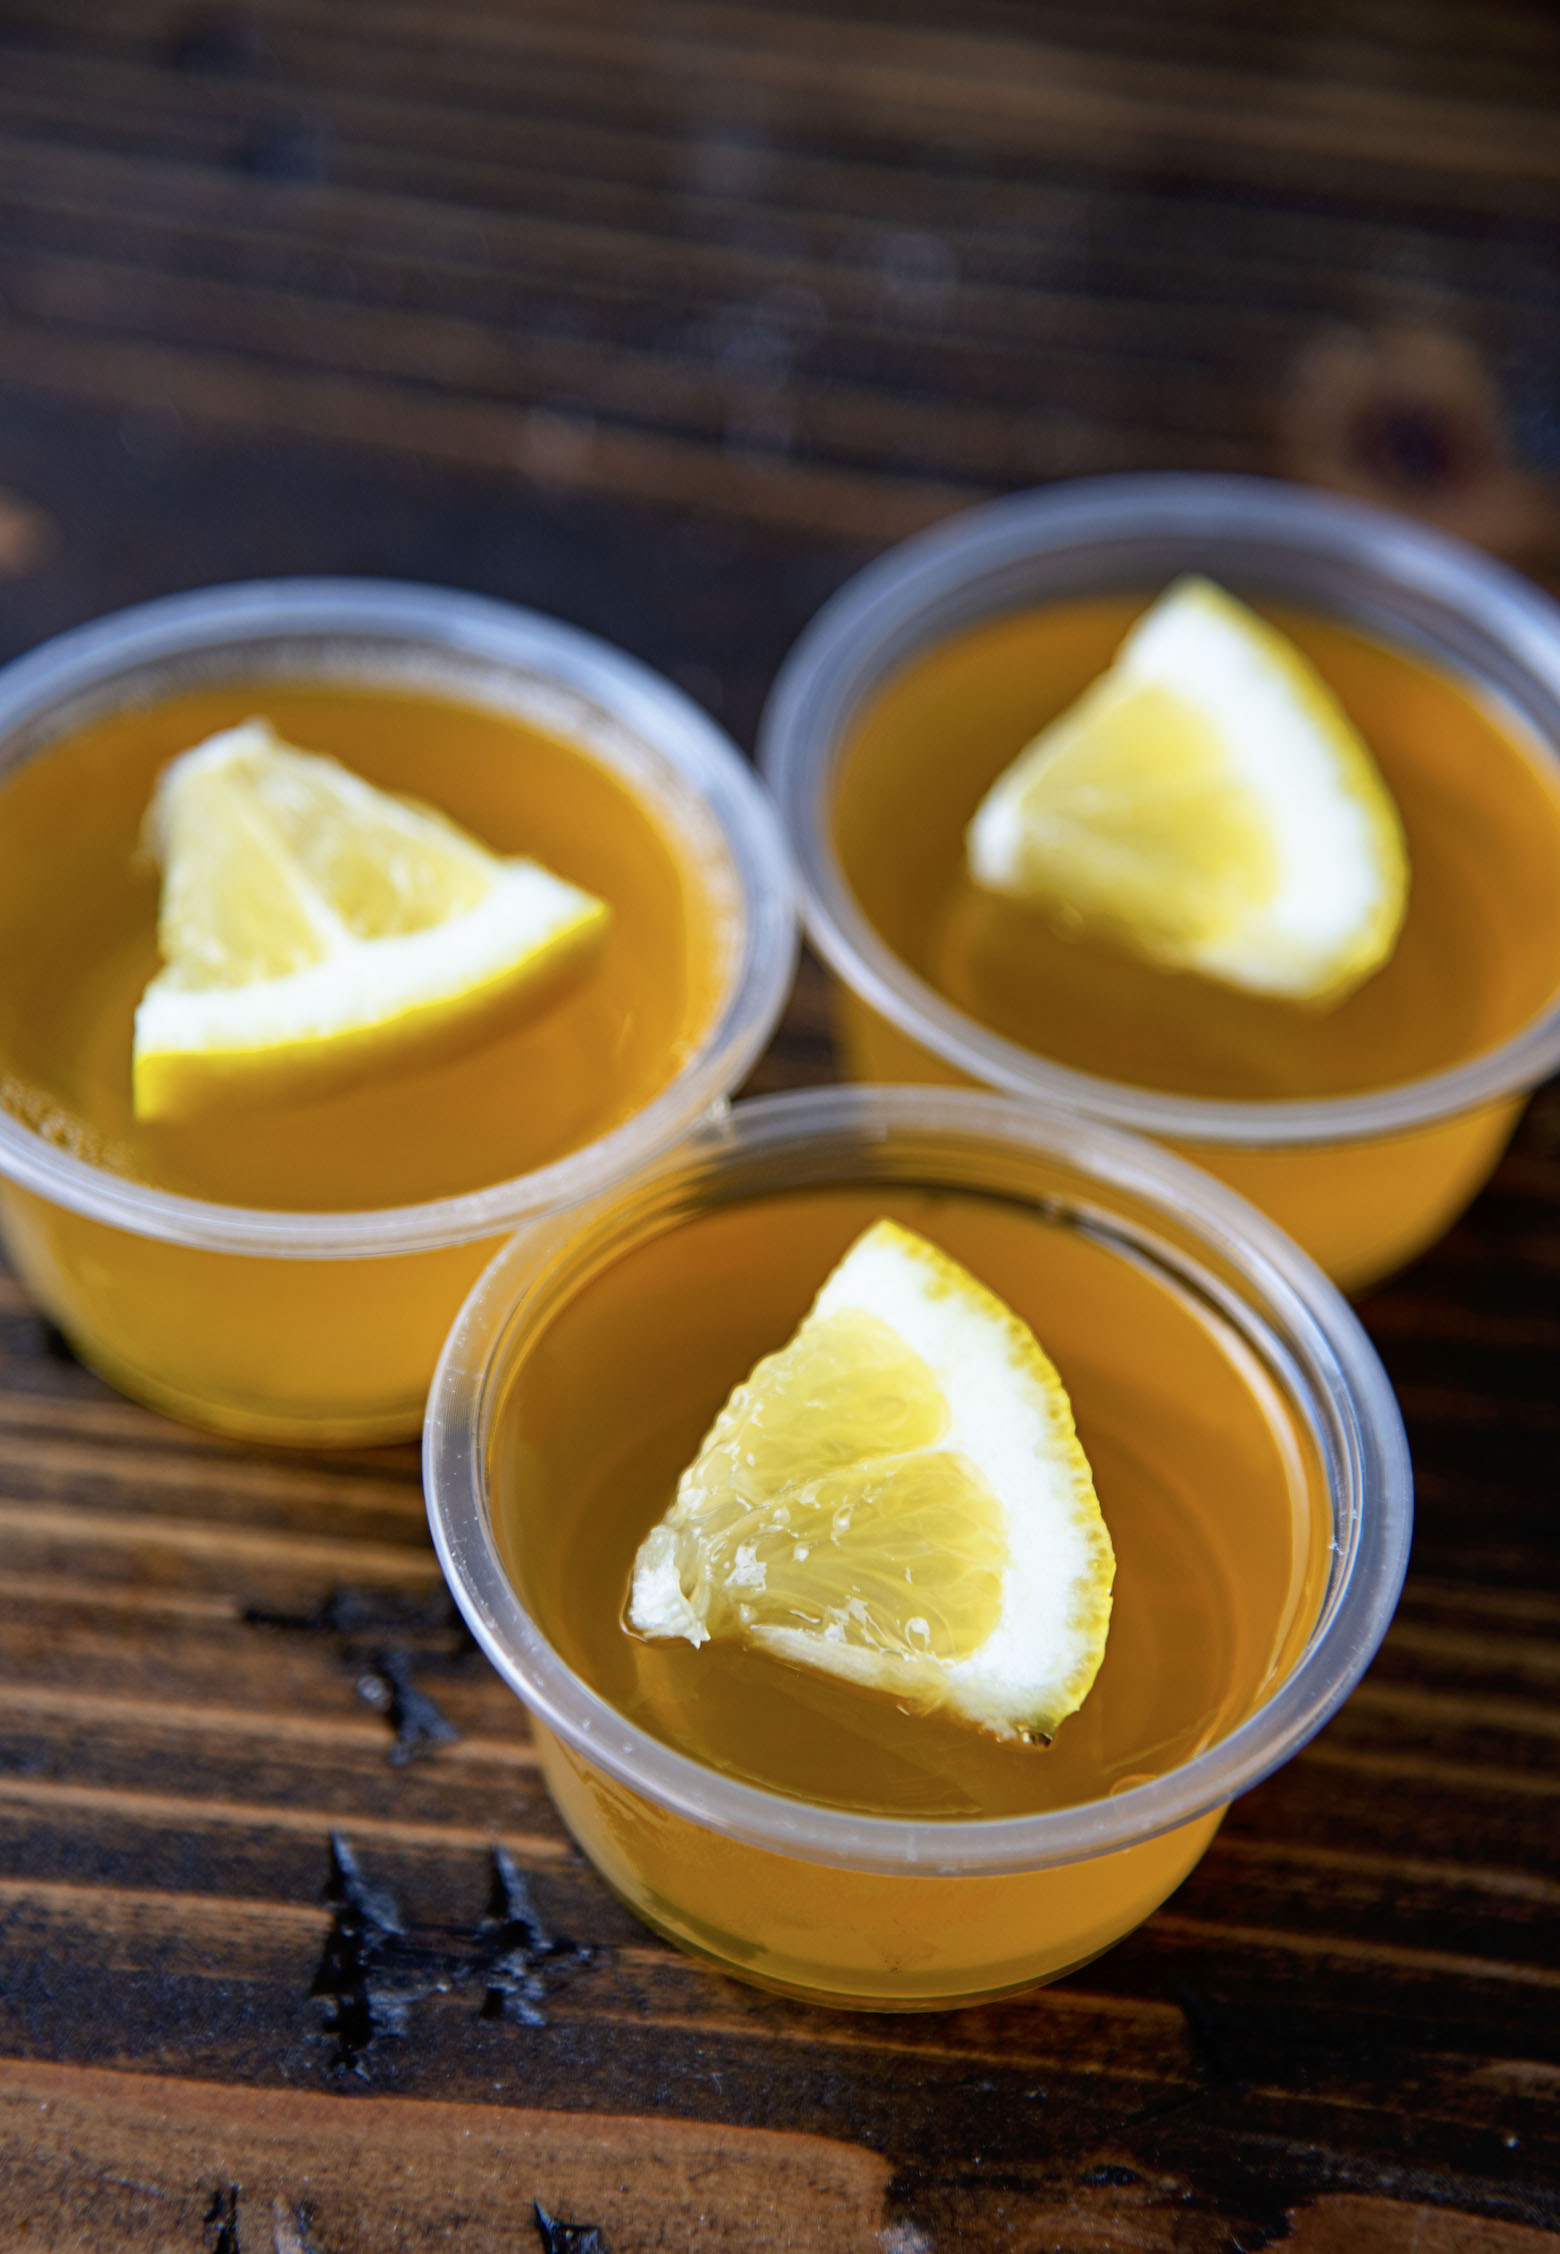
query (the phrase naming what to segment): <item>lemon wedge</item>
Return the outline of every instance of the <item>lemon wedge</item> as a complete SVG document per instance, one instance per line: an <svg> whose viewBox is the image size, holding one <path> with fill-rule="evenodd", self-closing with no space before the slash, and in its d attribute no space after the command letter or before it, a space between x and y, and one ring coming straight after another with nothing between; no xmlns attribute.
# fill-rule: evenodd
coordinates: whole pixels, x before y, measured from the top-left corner
<svg viewBox="0 0 1560 2254"><path fill-rule="evenodd" d="M1287 639L1211 582L1191 576L1175 582L1132 628L1109 671L1026 748L990 789L966 833L970 874L982 888L1044 904L1077 928L1097 930L1165 968L1189 970L1256 993L1328 1008L1389 960L1407 912L1408 858L1397 808L1366 746L1323 681Z"/></svg>
<svg viewBox="0 0 1560 2254"><path fill-rule="evenodd" d="M915 1234L885 1219L864 1232L830 1276L794 1337L732 1393L680 1483L672 1507L639 1548L630 1588L627 1625L642 1638L736 1638L784 1660L890 1694L920 1710L938 1706L1001 1737L1048 1738L1089 1692L1104 1651L1115 1559L1059 1375L1025 1325L956 1262Z"/></svg>
<svg viewBox="0 0 1560 2254"><path fill-rule="evenodd" d="M251 720L180 755L163 770L147 815L146 840L164 870L157 935L165 966L149 984L136 1011L133 1054L134 1107L142 1120L175 1120L216 1106L326 1094L393 1066L467 1045L496 1021L539 1007L579 970L606 932L606 905L528 859L499 859L430 807L377 790L334 761L284 744L263 720Z"/></svg>

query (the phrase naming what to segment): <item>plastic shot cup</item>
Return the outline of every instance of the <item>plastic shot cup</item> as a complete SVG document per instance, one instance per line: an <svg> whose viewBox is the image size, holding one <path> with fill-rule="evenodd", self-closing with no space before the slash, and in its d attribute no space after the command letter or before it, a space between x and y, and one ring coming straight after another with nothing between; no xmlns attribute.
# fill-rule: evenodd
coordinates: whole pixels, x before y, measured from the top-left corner
<svg viewBox="0 0 1560 2254"><path fill-rule="evenodd" d="M525 1230L494 1262L458 1316L435 1379L425 1431L425 1487L434 1539L451 1590L490 1660L529 1709L542 1766L563 1820L614 1890L645 1922L731 1975L819 2002L879 2009L934 2009L1057 1978L1124 1936L1177 1887L1209 1845L1227 1804L1293 1755L1339 1706L1364 1671L1391 1618L1406 1567L1412 1484L1401 1419L1380 1363L1347 1305L1326 1278L1251 1206L1163 1149L1059 1109L960 1090L843 1088L748 1101L603 1199ZM570 1662L545 1558L553 1526L578 1533L568 1604L598 1606L598 1625L617 1634L624 1589L588 1514L650 1443L635 1401L671 1402L717 1326L738 1328L741 1230L765 1203L837 1193L888 1209L907 1194L979 1204L991 1247L1015 1230L1014 1275L1034 1269L1035 1231L1060 1232L1101 1317L1091 1344L1069 1335L1062 1296L1041 1335L1069 1384L1117 1551L1116 1614L1094 1700L1116 1658L1130 1676L1146 1648L1136 1695L1150 1713L1177 1637L1153 1628L1153 1573L1135 1601L1127 1591L1147 1522L1129 1524L1116 1448L1175 1454L1210 1420L1205 1400L1183 1421L1140 1319L1148 1305L1212 1338L1292 1469L1296 1540L1284 1620L1266 1617L1255 1672L1189 1756L1158 1774L1118 1775L1101 1795L1034 1813L952 1819L877 1814L759 1786L639 1725ZM1235 1633L1255 1633L1236 1559ZM1256 1497L1236 1480L1227 1526L1240 1527ZM514 1512L517 1478L541 1496L540 1516ZM1088 1726L1089 1699L1057 1735Z"/></svg>
<svg viewBox="0 0 1560 2254"><path fill-rule="evenodd" d="M439 1350L458 1307L499 1244L524 1223L594 1195L679 1137L738 1083L769 1037L790 984L795 944L789 870L768 801L735 747L691 701L639 664L593 637L519 608L457 592L390 582L308 579L227 586L149 603L66 633L0 672L0 771L9 772L96 719L198 690L274 680L287 687L402 687L520 718L583 750L652 810L702 894L713 945L712 1003L701 1031L650 1102L608 1133L513 1179L388 1210L257 1210L170 1193L86 1160L0 1108L0 1231L20 1279L85 1360L120 1388L169 1414L239 1436L304 1444L367 1443L415 1435Z"/></svg>
<svg viewBox="0 0 1560 2254"><path fill-rule="evenodd" d="M1412 1258L1450 1225L1493 1170L1529 1092L1560 1062L1560 967L1536 962L1523 976L1540 998L1500 1039L1424 1076L1320 1097L1223 1100L1096 1076L1020 1045L975 1020L907 965L866 918L843 868L834 830L842 758L859 715L909 666L965 631L1048 606L1105 597L1150 597L1183 572L1205 573L1243 598L1300 608L1457 677L1500 721L1560 809L1560 613L1539 591L1472 549L1381 510L1258 479L1163 474L1082 481L1024 494L972 511L891 551L848 584L807 628L781 671L764 717L759 754L794 848L809 936L833 972L845 1069L854 1079L986 1085L1025 1100L1066 1102L1102 1121L1157 1137L1209 1169L1267 1211L1346 1289L1360 1289Z"/></svg>

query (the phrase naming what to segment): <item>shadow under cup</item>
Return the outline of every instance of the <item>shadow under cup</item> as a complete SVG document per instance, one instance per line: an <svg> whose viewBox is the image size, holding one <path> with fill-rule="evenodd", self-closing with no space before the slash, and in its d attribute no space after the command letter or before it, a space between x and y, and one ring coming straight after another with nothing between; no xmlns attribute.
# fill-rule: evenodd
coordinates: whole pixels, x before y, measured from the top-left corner
<svg viewBox="0 0 1560 2254"><path fill-rule="evenodd" d="M933 2009L996 1995L1059 1976L1118 1940L1170 1894L1207 1848L1228 1802L1294 1753L1337 1708L1366 1667L1392 1615L1408 1554L1412 1485L1400 1416L1374 1351L1333 1286L1268 1223L1225 1189L1159 1149L1060 1111L963 1091L833 1089L749 1102L589 1208L537 1224L498 1257L463 1309L439 1366L425 1431L425 1480L434 1539L456 1600L493 1664L530 1708L544 1773L565 1822L610 1884L643 1920L730 1974L815 2001L880 2009ZM829 1201L904 1215L917 1199L975 1219L992 1253L983 1276L1036 1325L1070 1386L1096 1473L1119 1559L1115 1633L1128 1672L1144 1612L1135 1532L1105 1474L1111 1448L1155 1394L1154 1352L1129 1310L1154 1301L1217 1346L1290 1466L1294 1545L1286 1598L1260 1626L1264 1654L1236 1702L1161 1774L1116 1776L1033 1812L928 1817L863 1811L839 1793L778 1788L739 1774L741 1758L701 1759L641 1706L638 1721L602 1691L604 1677L559 1610L587 1606L608 1648L619 1629L628 1551L590 1516L659 1412L676 1423L669 1478L697 1447L700 1425L753 1360L750 1306L764 1301L765 1278L728 1263L729 1288L711 1307L711 1262L685 1253L725 1232L728 1246L772 1209L781 1264ZM1119 1387L1081 1369L1066 1307L1024 1305L1050 1236L1129 1311L1117 1340L1108 1321L1087 1350ZM1038 1762L1089 1729L1089 1700ZM1259 1497L1237 1491L1218 1500L1233 1524ZM671 1499L652 1482L638 1539ZM1195 1399L1171 1435L1214 1421ZM559 1541L574 1544L561 1583Z"/></svg>
<svg viewBox="0 0 1560 2254"><path fill-rule="evenodd" d="M910 666L970 630L1055 605L1157 593L1181 573L1203 572L1251 602L1291 606L1437 668L1469 688L1530 766L1536 831L1554 840L1548 866L1560 866L1560 611L1538 590L1476 551L1382 510L1258 479L1162 474L1064 483L974 510L890 552L846 585L806 631L785 663L765 714L759 751L796 855L809 935L835 974L843 1063L853 1079L986 1086L1026 1099L1069 1103L1110 1124L1155 1136L1210 1170L1268 1213L1346 1289L1359 1290L1416 1256L1454 1221L1496 1165L1528 1093L1560 1062L1560 977L1534 932L1533 994L1488 1045L1420 1076L1342 1094L1225 1101L1077 1070L997 1032L962 1010L900 958L863 911L842 863L835 825L855 725ZM1553 879L1526 878L1548 900ZM1499 894L1501 871L1483 872Z"/></svg>
<svg viewBox="0 0 1560 2254"><path fill-rule="evenodd" d="M699 975L710 996L702 1025L668 1056L663 1085L619 1124L546 1163L470 1191L397 1207L309 1211L229 1205L169 1192L88 1160L0 1104L0 1230L20 1277L84 1359L122 1390L182 1419L248 1438L321 1446L409 1438L418 1432L433 1369L455 1311L499 1245L524 1221L597 1192L673 1141L740 1081L771 1034L790 982L795 939L788 868L769 805L735 747L691 701L626 655L568 626L506 604L443 589L381 581L299 579L216 588L139 606L57 638L0 673L0 769L9 772L95 721L195 691L276 683L280 689L402 688L519 721L576 749L657 822L712 935Z"/></svg>

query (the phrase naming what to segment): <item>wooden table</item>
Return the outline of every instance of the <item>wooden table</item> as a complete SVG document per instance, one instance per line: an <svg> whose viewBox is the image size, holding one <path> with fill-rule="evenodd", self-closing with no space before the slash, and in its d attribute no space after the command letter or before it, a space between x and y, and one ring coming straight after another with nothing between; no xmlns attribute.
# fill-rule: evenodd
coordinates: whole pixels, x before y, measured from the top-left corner
<svg viewBox="0 0 1560 2254"><path fill-rule="evenodd" d="M572 1852L539 1786L520 1711L455 1628L425 1535L414 1450L287 1459L189 1434L111 1395L0 1280L0 2247L382 2254L401 2247L968 2251L1253 2249L1283 2239L1310 2254L1522 2254L1560 2231L1556 1490L1560 1090L1541 1095L1493 1187L1440 1248L1363 1309L1402 1396L1419 1470L1419 1533L1405 1604L1368 1681L1314 1747L1234 1810L1207 1861L1160 1915L1090 1970L1019 2002L908 2021L819 2014L721 1981L641 1931ZM1396 499L1550 577L1560 570L1560 324L1555 313L1560 19L1538 0L1353 0L1349 7L1154 0L858 0L808 13L719 1L269 0L250 8L0 0L0 640L6 654L111 605L187 584L280 570L372 571L448 581L532 602L606 633L677 677L749 742L766 680L802 620L868 552L974 496L1062 474L1163 464L1281 472ZM828 1074L822 990L808 975L760 1082Z"/></svg>

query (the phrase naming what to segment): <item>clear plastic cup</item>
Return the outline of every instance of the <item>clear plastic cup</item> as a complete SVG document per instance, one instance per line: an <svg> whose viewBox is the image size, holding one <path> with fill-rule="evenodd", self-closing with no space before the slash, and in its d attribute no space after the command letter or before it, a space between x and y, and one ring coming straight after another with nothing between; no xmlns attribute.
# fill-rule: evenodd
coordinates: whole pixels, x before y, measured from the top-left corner
<svg viewBox="0 0 1560 2254"><path fill-rule="evenodd" d="M984 1028L914 974L872 929L848 886L830 832L836 766L855 715L906 664L963 628L1047 603L1159 589L1181 572L1201 571L1248 598L1294 603L1429 658L1505 707L1538 761L1560 765L1560 610L1535 588L1470 548L1378 509L1258 479L1162 474L1067 483L981 507L895 549L851 581L811 623L782 668L763 720L759 756L794 847L809 936L836 976L844 1065L856 1079L986 1085L1026 1099L1068 1102L1100 1120L1158 1137L1219 1175L1279 1221L1345 1288L1358 1289L1409 1259L1447 1228L1494 1168L1529 1091L1560 1063L1560 974L1546 1006L1502 1044L1427 1077L1319 1100L1218 1101L1113 1081L1068 1068Z"/></svg>
<svg viewBox="0 0 1560 2254"><path fill-rule="evenodd" d="M103 713L228 680L401 682L525 716L586 749L656 810L706 894L721 955L715 1004L698 1045L650 1104L614 1131L533 1172L464 1194L392 1209L313 1212L237 1208L159 1191L83 1161L0 1110L0 1229L21 1279L83 1357L123 1390L173 1415L243 1436L312 1444L380 1441L416 1433L439 1349L457 1308L499 1244L524 1222L596 1194L677 1138L737 1085L768 1039L790 986L795 942L789 871L769 803L734 745L693 703L637 662L589 635L506 604L448 590L389 582L305 579L216 588L139 606L63 635L0 672L0 769L9 770Z"/></svg>
<svg viewBox="0 0 1560 2254"><path fill-rule="evenodd" d="M1391 1618L1405 1569L1411 1524L1411 1475L1401 1419L1378 1358L1338 1291L1267 1220L1210 1178L1157 1147L1058 1108L951 1089L828 1089L742 1103L641 1175L584 1208L526 1230L496 1259L462 1310L442 1357L425 1426L425 1487L435 1543L454 1597L493 1664L530 1709L544 1772L566 1824L615 1890L647 1923L736 1976L825 2003L928 2010L1056 1978L1118 1939L1162 1902L1204 1853L1227 1803L1295 1753L1339 1706L1364 1671ZM971 1191L1059 1229L1078 1229L1230 1326L1256 1398L1273 1386L1317 1470L1317 1578L1280 1661L1234 1728L1167 1773L1080 1805L994 1820L904 1820L807 1803L707 1767L640 1728L584 1682L546 1635L526 1594L521 1536L501 1523L503 1472L531 1443L506 1421L506 1404L526 1368L545 1372L549 1416L565 1360L557 1324L576 1294L655 1238L744 1198L854 1184ZM625 1381L621 1353L599 1372L602 1421L609 1426ZM596 1372L569 1377L589 1416Z"/></svg>

